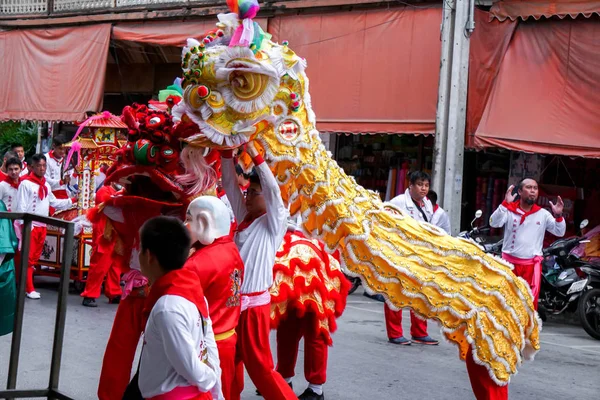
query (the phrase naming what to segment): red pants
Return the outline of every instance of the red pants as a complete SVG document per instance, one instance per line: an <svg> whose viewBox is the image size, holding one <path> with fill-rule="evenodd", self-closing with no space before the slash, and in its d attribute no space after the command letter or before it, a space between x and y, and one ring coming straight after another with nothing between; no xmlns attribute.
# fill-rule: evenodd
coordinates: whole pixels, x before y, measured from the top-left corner
<svg viewBox="0 0 600 400"><path fill-rule="evenodd" d="M231 400L239 400L244 384L243 366L245 365L249 376L254 384L265 400L297 400L297 396L281 376L275 371L269 343L270 323L270 303L266 305L250 308L241 313L237 329L238 336L237 340L235 378L232 390Z"/></svg>
<svg viewBox="0 0 600 400"><path fill-rule="evenodd" d="M541 277L541 264L539 269L535 267L535 265L531 265L514 264L513 273L518 276L524 279L529 285L531 289L533 297L533 301L534 309L537 310L538 306L538 301L540 289L539 282L537 285L536 284L536 280L538 283L540 278L536 279L536 274Z"/></svg>
<svg viewBox="0 0 600 400"><path fill-rule="evenodd" d="M138 343L143 330L142 323L142 312L146 298L144 297L136 297L132 294L121 301L119 304L111 332L104 355L98 391L98 396L99 400L118 400L122 399L125 390L130 381L133 364Z"/></svg>
<svg viewBox="0 0 600 400"><path fill-rule="evenodd" d="M490 377L488 370L484 367L476 363L473 359L471 349L469 349L466 358L467 369L474 394L477 400L508 400L508 385L502 386L497 385Z"/></svg>
<svg viewBox="0 0 600 400"><path fill-rule="evenodd" d="M298 352L300 339L304 336L304 372L305 378L310 384L321 385L326 382L326 377L328 354L328 347L323 337L318 331L318 324L314 313L307 312L304 317L298 318L294 310L288 310L288 315L285 320L281 321L277 330L277 359L278 361L276 370L285 378L292 378L295 374L295 368Z"/></svg>
<svg viewBox="0 0 600 400"><path fill-rule="evenodd" d="M403 336L402 319L402 310L394 311L385 303L384 310L387 334L389 339L395 339ZM416 316L411 310L411 331L410 329L411 336L417 338L427 336L427 322L416 317Z"/></svg>
<svg viewBox="0 0 600 400"><path fill-rule="evenodd" d="M41 256L46 236L47 227L40 227L34 226L31 232L30 246L28 258L28 265L26 281L26 294L35 291L33 280L35 266L38 262ZM19 279L20 269L21 251L18 251L15 257L15 268L17 280Z"/></svg>
<svg viewBox="0 0 600 400"><path fill-rule="evenodd" d="M223 395L226 400L230 399L234 380L235 380L236 363L235 359L236 353L237 336L235 335L223 340L219 340L216 342L218 350L221 370L222 370L221 379Z"/></svg>
<svg viewBox="0 0 600 400"><path fill-rule="evenodd" d="M111 252L106 252L100 253L94 247L91 259L85 289L81 296L96 299L100 297L102 283L106 275L104 293L107 298L112 299L121 296L122 292L120 285L120 269L117 263L113 261Z"/></svg>

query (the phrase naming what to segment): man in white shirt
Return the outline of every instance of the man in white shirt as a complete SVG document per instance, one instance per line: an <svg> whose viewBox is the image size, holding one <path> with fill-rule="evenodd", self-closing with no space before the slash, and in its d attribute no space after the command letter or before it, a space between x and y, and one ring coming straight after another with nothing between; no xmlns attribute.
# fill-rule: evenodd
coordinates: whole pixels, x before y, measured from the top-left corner
<svg viewBox="0 0 600 400"><path fill-rule="evenodd" d="M9 159L5 162L6 174L3 178L0 178L0 200L3 201L8 211L11 212L16 206L18 189L20 181L21 163L19 159L15 157Z"/></svg>
<svg viewBox="0 0 600 400"><path fill-rule="evenodd" d="M434 225L444 230L447 234L451 234L451 229L449 217L446 211L440 207L437 203L438 197L436 192L431 189L426 197L431 201L433 209L433 213L432 218L430 222Z"/></svg>
<svg viewBox="0 0 600 400"><path fill-rule="evenodd" d="M23 145L16 143L11 145L11 151L14 151L17 155L17 156L21 163L22 169L20 175L20 176L24 176L25 175L29 172L27 164L25 160L25 153Z"/></svg>
<svg viewBox="0 0 600 400"><path fill-rule="evenodd" d="M46 172L46 157L41 154L37 154L32 157L32 164L30 165L31 173L23 177L18 189L17 196L17 204L13 211L18 212L35 214L46 217L49 217L49 208L53 207L60 210L70 207L74 202L70 199L57 199L52 192L49 184L44 177ZM29 264L26 287L27 297L31 299L40 299L40 295L35 289L33 283L33 277L34 267L41 255L46 237L46 224L38 222L33 222L31 234L30 248L28 256Z"/></svg>
<svg viewBox="0 0 600 400"><path fill-rule="evenodd" d="M402 194L396 197L390 201L391 204L409 214L413 219L423 222L431 222L433 215L433 207L430 201L426 197L429 191L431 178L427 173L420 171L415 171L410 174L410 184L408 189ZM401 345L409 345L412 343L427 345L438 345L440 342L430 337L427 332L427 321L421 320L411 311L411 332L412 340L408 340L403 336L402 321L402 310L394 311L385 303L384 308L387 334L390 343Z"/></svg>
<svg viewBox="0 0 600 400"><path fill-rule="evenodd" d="M514 273L527 281L531 288L534 299L534 306L537 310L537 302L540 288L543 242L546 230L557 237L565 236L566 224L562 215L564 206L562 199L559 195L556 204L550 202L552 214L536 204L539 193L538 183L532 179L524 179L519 183L517 193L513 193L514 186L510 186L503 202L490 218L490 226L497 228L504 227L503 258L514 265ZM518 192L519 199L515 200Z"/></svg>
<svg viewBox="0 0 600 400"><path fill-rule="evenodd" d="M62 138L58 137L53 139L53 149L46 155L47 163L46 175L45 176L46 180L49 184L55 196L60 199L69 198L68 186L71 182L71 174L72 170L61 172L65 160L65 156L68 148L64 147L64 142Z"/></svg>
<svg viewBox="0 0 600 400"><path fill-rule="evenodd" d="M253 160L257 174L252 176L250 185L245 199L239 185L231 151L222 151L222 169L223 185L239 225L235 235L235 241L245 266L244 279L240 290L242 295L242 309L237 331L238 337L236 357L236 377L231 400L239 400L243 387L243 378L241 363L245 364L248 374L260 393L268 400L280 400L297 399L293 391L280 374L275 371L269 343L270 323L270 297L269 289L273 282L273 270L276 253L283 240L287 227L288 212L283 202L278 184L268 166L253 145L250 142L246 148Z"/></svg>
<svg viewBox="0 0 600 400"><path fill-rule="evenodd" d="M138 375L138 385L144 399L193 399L197 400L224 399L221 391L219 358L207 304L198 275L192 269L183 268L190 250L191 242L189 233L185 226L176 218L162 216L149 219L140 229L140 246L139 261L142 274L149 280L151 287L143 313L144 339Z"/></svg>

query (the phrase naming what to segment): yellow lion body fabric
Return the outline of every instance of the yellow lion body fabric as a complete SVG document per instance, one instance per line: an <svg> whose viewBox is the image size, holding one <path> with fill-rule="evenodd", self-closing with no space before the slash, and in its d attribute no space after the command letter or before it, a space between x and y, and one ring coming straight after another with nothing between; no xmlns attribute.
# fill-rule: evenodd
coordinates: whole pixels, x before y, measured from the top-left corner
<svg viewBox="0 0 600 400"><path fill-rule="evenodd" d="M449 236L433 225L417 222L391 205L382 203L378 195L360 186L340 168L322 144L311 105L308 79L305 73L306 61L295 54L285 42L281 45L270 40L257 24L232 14L220 15L217 29L196 40L190 38L183 52L184 98L172 111L177 117L195 122L200 132L186 139L190 147L223 149L239 147L250 141L258 143L280 186L283 199L289 204L291 215L301 215L303 232L323 242L328 252L340 251L342 266L348 273L360 277L370 292L382 294L393 309L409 307L419 316L439 322L446 338L458 346L460 357L464 359L471 344L475 362L485 366L496 383L506 385L523 359L531 358L539 349L539 323L526 282L514 275L509 264L486 253L475 243Z"/></svg>

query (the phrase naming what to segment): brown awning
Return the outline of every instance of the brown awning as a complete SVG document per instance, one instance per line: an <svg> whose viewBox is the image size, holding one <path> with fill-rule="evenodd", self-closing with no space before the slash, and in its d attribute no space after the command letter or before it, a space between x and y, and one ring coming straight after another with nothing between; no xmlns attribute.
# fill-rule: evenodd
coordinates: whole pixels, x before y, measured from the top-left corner
<svg viewBox="0 0 600 400"><path fill-rule="evenodd" d="M102 107L105 70L110 36L110 24L101 24L88 26L47 29L17 30L0 32L0 69L2 76L0 80L0 120L18 120L73 121L84 119L86 111L101 111Z"/></svg>
<svg viewBox="0 0 600 400"><path fill-rule="evenodd" d="M434 132L439 75L441 7L426 8L398 7L384 10L373 10L326 14L276 17L269 21L268 30L279 43L287 39L291 48L307 61L313 107L317 116L318 127L321 131L353 133L410 133L429 134Z"/></svg>
<svg viewBox="0 0 600 400"><path fill-rule="evenodd" d="M479 124L475 133L474 144L478 147L501 147L518 151L590 157L600 157L600 94L598 83L600 79L600 25L596 20L551 20L520 22L504 57Z"/></svg>
<svg viewBox="0 0 600 400"><path fill-rule="evenodd" d="M496 18L502 21L507 19L515 20L519 18L526 21L530 16L537 20L543 17L548 18L555 17L564 18L567 16L574 18L581 16L588 18L593 14L600 15L600 0L558 0L554 1L544 0L506 0L495 2L492 6L490 12L491 18Z"/></svg>
<svg viewBox="0 0 600 400"><path fill-rule="evenodd" d="M186 43L187 38L199 38L205 33L216 28L216 20L214 16L208 19L199 21L188 21L184 22L179 20L169 21L130 23L118 23L114 26L113 31L112 38L116 40L128 41L142 43L164 46L170 46L183 47ZM267 24L266 18L256 18L255 21L265 29Z"/></svg>

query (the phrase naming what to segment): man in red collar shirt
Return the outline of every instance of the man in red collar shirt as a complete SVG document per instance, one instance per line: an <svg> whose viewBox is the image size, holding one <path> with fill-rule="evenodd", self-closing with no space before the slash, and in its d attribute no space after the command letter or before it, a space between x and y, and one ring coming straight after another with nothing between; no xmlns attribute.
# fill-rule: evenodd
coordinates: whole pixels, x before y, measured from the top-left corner
<svg viewBox="0 0 600 400"><path fill-rule="evenodd" d="M410 184L408 189L402 194L396 197L390 201L391 204L407 213L414 219L421 222L427 222L431 223L434 212L432 204L426 197L429 191L431 178L427 173L420 171L416 171L410 174ZM412 343L427 345L438 345L440 342L430 337L427 332L427 322L416 317L411 310L411 332L412 340L408 340L403 336L402 321L402 310L395 311L389 308L386 302L384 306L386 326L389 342L394 344L403 345L409 345Z"/></svg>
<svg viewBox="0 0 600 400"><path fill-rule="evenodd" d="M235 376L235 361L237 337L236 332L241 310L241 299L240 288L242 283L244 266L238 250L230 234L230 220L228 207L220 200L212 196L201 196L190 203L187 212L186 222L192 238L192 252L184 267L193 269L198 275L206 298L209 305L209 312L212 322L220 360L222 389L225 399L230 399L232 387Z"/></svg>
<svg viewBox="0 0 600 400"><path fill-rule="evenodd" d="M490 226L497 228L504 227L503 258L514 265L514 273L527 281L531 288L534 299L534 306L537 310L537 304L540 288L542 254L543 242L546 230L557 237L565 236L566 224L562 215L564 206L563 200L559 196L556 204L550 202L552 213L540 207L536 204L539 192L538 183L532 179L523 179L518 186L519 200L516 200L517 193L513 193L514 186L510 186L505 196L505 200L490 217Z"/></svg>
<svg viewBox="0 0 600 400"><path fill-rule="evenodd" d="M53 149L46 155L47 165L46 173L45 177L51 188L56 198L63 199L69 198L69 194L67 185L69 185L71 181L70 171L61 171L64 162L67 149L64 145L64 142L61 138L57 137L53 141Z"/></svg>
<svg viewBox="0 0 600 400"><path fill-rule="evenodd" d="M11 212L16 206L18 189L20 181L21 163L19 159L15 157L8 159L5 163L7 174L3 177L0 178L0 200L3 201L8 211Z"/></svg>
<svg viewBox="0 0 600 400"><path fill-rule="evenodd" d="M231 400L239 400L243 387L243 365L245 365L249 375L256 387L266 400L282 400L297 399L293 391L280 374L275 371L269 343L270 325L270 297L269 289L273 282L273 270L276 253L282 242L287 228L288 211L283 202L278 184L269 168L251 142L247 146L248 154L252 157L257 175L252 177L251 183L245 198L239 186L231 151L222 153L222 164L223 184L239 225L235 235L235 241L244 262L244 280L241 287L242 304L240 320L237 329L236 375Z"/></svg>
<svg viewBox="0 0 600 400"><path fill-rule="evenodd" d="M45 217L49 217L49 208L53 207L60 210L70 207L74 202L70 199L57 199L52 192L49 184L44 177L46 173L46 157L41 154L37 154L32 157L31 173L23 177L18 189L17 196L17 204L14 210L15 212L36 214ZM33 283L33 277L34 267L41 255L46 237L46 224L34 221L32 225L30 247L28 256L29 264L26 286L27 297L31 299L41 299L40 295L35 289Z"/></svg>

